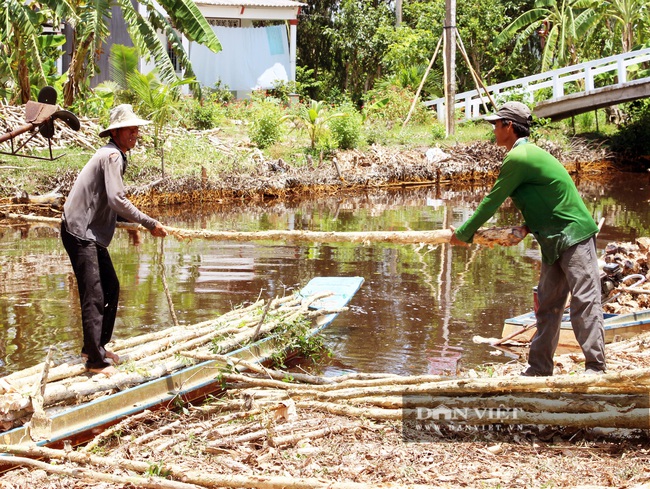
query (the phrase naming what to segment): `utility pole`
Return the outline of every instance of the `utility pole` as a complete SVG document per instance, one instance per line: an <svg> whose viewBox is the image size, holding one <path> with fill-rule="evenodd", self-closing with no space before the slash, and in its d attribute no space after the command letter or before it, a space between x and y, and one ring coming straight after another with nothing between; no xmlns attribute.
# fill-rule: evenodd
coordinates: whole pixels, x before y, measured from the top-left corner
<svg viewBox="0 0 650 489"><path fill-rule="evenodd" d="M402 20L403 1L401 0L396 0L395 3L395 12L396 18L395 25L396 27L400 27Z"/></svg>
<svg viewBox="0 0 650 489"><path fill-rule="evenodd" d="M444 51L445 57L444 62L445 86L446 128L447 136L453 136L455 133L455 118L454 111L456 88L455 77L456 79L456 69L455 71L456 59L456 0L446 0L446 12L444 28Z"/></svg>

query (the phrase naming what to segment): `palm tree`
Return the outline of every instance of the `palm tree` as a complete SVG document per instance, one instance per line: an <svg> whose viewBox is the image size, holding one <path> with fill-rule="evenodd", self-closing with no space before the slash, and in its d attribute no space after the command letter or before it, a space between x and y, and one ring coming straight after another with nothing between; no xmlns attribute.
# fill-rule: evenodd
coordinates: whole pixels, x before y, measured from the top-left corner
<svg viewBox="0 0 650 489"><path fill-rule="evenodd" d="M620 27L622 52L627 52L631 51L637 42L643 42L649 37L648 30L650 27L650 9L647 4L647 0L611 0L602 3L601 6L604 17ZM634 38L638 35L638 39Z"/></svg>
<svg viewBox="0 0 650 489"><path fill-rule="evenodd" d="M499 44L509 41L519 32L515 47L518 48L535 34L539 35L542 49L542 71L578 63L579 59L578 45L584 43L590 31L599 22L599 16L595 6L599 3L589 0L536 0L533 8L517 18L498 35L495 41Z"/></svg>
<svg viewBox="0 0 650 489"><path fill-rule="evenodd" d="M136 48L113 43L109 59L111 80L102 82L96 89L96 93L102 90L110 92L115 103L131 103L139 114L152 121L154 147L160 149L164 140L164 128L178 120L180 113L182 86L194 83L194 78L177 79L171 83L162 83L158 77L155 69L146 74L138 72L138 61L140 56Z"/></svg>
<svg viewBox="0 0 650 489"><path fill-rule="evenodd" d="M298 114L293 121L300 127L304 128L308 134L310 139L311 149L315 149L319 137L326 129L328 121L337 117L343 117L345 114L341 112L329 113L326 103L322 101L311 100L310 106L301 105L299 109Z"/></svg>
<svg viewBox="0 0 650 489"><path fill-rule="evenodd" d="M178 79L174 82L170 84L161 83L156 76L155 70L145 75L138 72L134 72L127 74L127 79L129 87L138 97L138 112L145 114L146 119L151 119L154 131L153 141L155 149L161 146L164 127L169 124L179 113L181 92L180 87L184 84L192 83L192 79Z"/></svg>
<svg viewBox="0 0 650 489"><path fill-rule="evenodd" d="M84 84L95 74L98 57L106 40L110 34L109 27L112 5L118 6L121 10L131 39L140 52L153 59L158 75L163 82L172 83L177 81L176 72L167 52L167 48L158 36L158 31L163 31L188 77L193 75L189 59L182 46L179 32L188 39L205 45L214 52L219 52L221 48L219 41L203 16L192 0L157 0L163 11L158 10L152 0L141 0L138 4L145 8L146 14L142 14L138 6L134 6L131 0L45 0L40 4L47 4L56 14L54 21L65 21L73 28L73 47L67 80L64 85L64 105L69 106L83 92Z"/></svg>

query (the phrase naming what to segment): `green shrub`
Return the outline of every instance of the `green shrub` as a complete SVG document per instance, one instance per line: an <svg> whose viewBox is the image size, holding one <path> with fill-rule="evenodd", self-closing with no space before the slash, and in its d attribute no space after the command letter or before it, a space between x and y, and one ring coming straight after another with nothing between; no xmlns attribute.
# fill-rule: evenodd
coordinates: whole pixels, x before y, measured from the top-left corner
<svg viewBox="0 0 650 489"><path fill-rule="evenodd" d="M213 101L223 105L233 101L235 98L234 92L230 90L227 85L222 85L220 80L215 85L215 86L207 91L209 99Z"/></svg>
<svg viewBox="0 0 650 489"><path fill-rule="evenodd" d="M252 119L249 128L249 137L252 142L262 149L266 148L279 141L283 135L284 132L282 123L285 117L284 112L276 99L267 98L267 99L255 102L251 115Z"/></svg>
<svg viewBox="0 0 650 489"><path fill-rule="evenodd" d="M377 144L378 145L383 145L388 142L389 138L389 134L390 130L385 124L377 123L366 123L364 126L364 130L365 138L366 142L371 145Z"/></svg>
<svg viewBox="0 0 650 489"><path fill-rule="evenodd" d="M338 111L344 114L340 117L332 118L329 122L329 126L337 146L342 149L352 149L358 146L362 138L362 131L363 119L361 115L350 102L339 107Z"/></svg>
<svg viewBox="0 0 650 489"><path fill-rule="evenodd" d="M116 101L120 91L118 86L113 81L104 81L97 86L93 91L89 91L85 96L76 98L73 104L69 109L79 116L84 116L99 119L102 121L108 122L111 108L116 105Z"/></svg>
<svg viewBox="0 0 650 489"><path fill-rule="evenodd" d="M334 112L330 111L330 107L323 101L310 100L309 104L301 103L292 109L290 116L297 128L306 132L310 141L310 148L315 149L318 142L326 137L331 139L330 130L330 123L333 119L345 116L342 112ZM335 141L333 140L327 142L328 147L336 146Z"/></svg>
<svg viewBox="0 0 650 489"><path fill-rule="evenodd" d="M286 105L290 104L291 100L290 96L293 94L296 94L296 82L291 81L287 82L282 81L278 80L279 81L274 82L273 88L266 91L267 95L271 97L275 98L279 100Z"/></svg>
<svg viewBox="0 0 650 489"><path fill-rule="evenodd" d="M184 123L186 127L202 130L211 129L218 126L223 120L225 116L225 109L218 101L214 100L214 96L208 96L204 101L199 101L192 99L187 102L187 106L186 116Z"/></svg>
<svg viewBox="0 0 650 489"><path fill-rule="evenodd" d="M233 120L248 120L252 118L251 113L253 109L253 102L248 99L236 99L232 101L225 104L225 113L227 118Z"/></svg>
<svg viewBox="0 0 650 489"><path fill-rule="evenodd" d="M316 157L320 158L321 154L325 157L331 156L336 148L339 147L336 139L333 134L330 130L325 129L319 133L318 138L316 144L314 148L308 148L305 152L311 154Z"/></svg>
<svg viewBox="0 0 650 489"><path fill-rule="evenodd" d="M577 132L587 132L595 130L596 124L596 120L593 112L584 112L586 113L579 114L575 116L575 124Z"/></svg>
<svg viewBox="0 0 650 489"><path fill-rule="evenodd" d="M217 123L217 118L215 112L211 103L204 104L196 103L193 108L191 115L193 126L197 129L212 129Z"/></svg>
<svg viewBox="0 0 650 489"><path fill-rule="evenodd" d="M438 122L436 122L432 124L430 133L431 131L432 140L435 141L444 140L446 137L446 129L445 125Z"/></svg>

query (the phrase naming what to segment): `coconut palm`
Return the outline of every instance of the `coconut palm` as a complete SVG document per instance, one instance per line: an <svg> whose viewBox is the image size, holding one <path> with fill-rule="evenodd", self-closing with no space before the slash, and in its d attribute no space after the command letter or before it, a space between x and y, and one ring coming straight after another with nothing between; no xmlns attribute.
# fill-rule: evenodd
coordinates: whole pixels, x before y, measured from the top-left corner
<svg viewBox="0 0 650 489"><path fill-rule="evenodd" d="M126 75L129 87L138 97L137 110L153 123L154 133L153 137L154 147L160 147L164 128L179 116L181 91L181 85L192 83L192 79L178 79L172 83L161 83L158 79L155 70L147 74L133 72Z"/></svg>
<svg viewBox="0 0 650 489"><path fill-rule="evenodd" d="M332 113L328 111L328 107L324 101L319 101L311 100L310 106L301 105L297 115L293 119L296 124L307 132L310 140L311 148L314 149L320 135L326 130L328 121L337 117L343 117L345 114L341 112Z"/></svg>
<svg viewBox="0 0 650 489"><path fill-rule="evenodd" d="M536 0L533 8L517 18L500 33L495 40L499 45L509 41L518 33L515 48L520 48L532 35L539 35L542 49L542 72L555 67L567 66L579 62L579 53L578 46L585 42L592 28L601 20L596 8L597 4L592 0Z"/></svg>

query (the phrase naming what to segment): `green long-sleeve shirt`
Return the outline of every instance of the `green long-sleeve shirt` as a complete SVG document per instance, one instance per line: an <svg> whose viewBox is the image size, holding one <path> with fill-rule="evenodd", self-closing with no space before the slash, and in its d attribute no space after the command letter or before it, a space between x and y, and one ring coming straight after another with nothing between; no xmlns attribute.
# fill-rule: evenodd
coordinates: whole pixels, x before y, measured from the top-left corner
<svg viewBox="0 0 650 489"><path fill-rule="evenodd" d="M596 223L586 207L567 171L559 161L547 152L533 144L520 140L509 152L503 162L498 178L489 194L484 198L472 216L456 230L456 236L462 241L471 242L474 234L496 211L507 197L511 197L513 202L522 214L526 224L537 240L540 246L544 263L553 264L566 249L596 234L598 230Z"/></svg>

